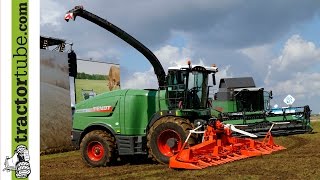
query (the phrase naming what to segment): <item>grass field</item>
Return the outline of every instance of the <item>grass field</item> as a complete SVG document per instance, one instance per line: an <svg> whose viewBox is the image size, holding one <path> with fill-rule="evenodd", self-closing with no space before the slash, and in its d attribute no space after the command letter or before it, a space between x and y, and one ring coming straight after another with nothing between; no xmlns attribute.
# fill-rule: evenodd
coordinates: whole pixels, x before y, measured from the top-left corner
<svg viewBox="0 0 320 180"><path fill-rule="evenodd" d="M108 80L94 80L80 79L76 79L76 98L77 102L80 102L84 100L82 94L82 89L87 90L91 90L91 89L98 94L109 91L108 84Z"/></svg>
<svg viewBox="0 0 320 180"><path fill-rule="evenodd" d="M240 160L230 163L208 168L201 170L175 170L171 169L166 165L155 164L148 161L131 163L120 163L112 167L94 168L89 168L81 161L80 151L75 151L50 155L41 156L41 179L51 180L52 179L123 179L193 179L262 179L315 179L320 179L320 150L319 146L320 142L320 121L314 121L312 124L315 132L311 134L304 134L279 137L275 138L276 143L286 147L286 150L276 152L270 155Z"/></svg>

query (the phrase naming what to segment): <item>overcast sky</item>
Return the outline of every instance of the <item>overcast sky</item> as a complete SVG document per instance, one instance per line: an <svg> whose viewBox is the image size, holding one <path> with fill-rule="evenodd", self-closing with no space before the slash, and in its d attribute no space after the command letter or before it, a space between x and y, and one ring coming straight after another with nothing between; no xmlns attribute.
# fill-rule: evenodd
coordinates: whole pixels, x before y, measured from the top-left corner
<svg viewBox="0 0 320 180"><path fill-rule="evenodd" d="M263 87L267 90L273 90L273 104L285 106L282 100L286 95L290 94L296 99L295 106L309 105L314 113L320 113L320 35L320 0L270 0L266 1L250 0L167 0L111 1L107 0L87 1L41 0L41 35L61 38L74 43L74 48L79 58L96 60L116 63L120 63L121 71L121 82L122 88L151 88L157 87L157 81L150 63L137 51L110 33L80 17L74 22L66 23L63 18L67 10L71 9L76 5L83 5L85 9L101 17L105 18L130 34L140 41L153 51L165 68L186 63L187 59L191 59L192 63L208 65L216 64L219 68L218 78L227 77L253 76L257 86Z"/></svg>

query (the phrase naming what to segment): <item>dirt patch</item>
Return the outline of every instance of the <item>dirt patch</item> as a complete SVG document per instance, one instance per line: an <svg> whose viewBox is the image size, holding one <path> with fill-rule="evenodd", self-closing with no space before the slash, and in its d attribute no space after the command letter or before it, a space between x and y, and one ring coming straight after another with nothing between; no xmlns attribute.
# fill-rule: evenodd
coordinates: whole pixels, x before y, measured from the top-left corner
<svg viewBox="0 0 320 180"><path fill-rule="evenodd" d="M278 144L285 146L286 150L276 152L272 154L259 157L245 159L217 166L211 167L201 170L172 170L166 165L155 164L149 161L139 161L135 163L129 162L120 162L112 167L94 168L87 167L82 161L79 151L75 151L50 155L41 156L41 179L91 179L180 179L266 179L318 179L320 176L320 150L318 146L320 143L320 133L306 134L282 137L276 137L275 140ZM319 132L320 122L312 122L316 132Z"/></svg>
<svg viewBox="0 0 320 180"><path fill-rule="evenodd" d="M288 138L290 142L293 142L288 146L287 147L287 151L294 151L298 148L304 148L304 146L310 143L308 139L295 135L291 136L286 137Z"/></svg>

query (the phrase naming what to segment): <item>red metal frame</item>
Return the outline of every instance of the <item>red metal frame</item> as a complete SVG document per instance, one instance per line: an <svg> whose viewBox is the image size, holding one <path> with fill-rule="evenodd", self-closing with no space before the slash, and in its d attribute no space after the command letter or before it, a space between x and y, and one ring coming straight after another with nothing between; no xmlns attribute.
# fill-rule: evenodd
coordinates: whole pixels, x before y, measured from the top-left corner
<svg viewBox="0 0 320 180"><path fill-rule="evenodd" d="M169 165L170 168L188 169L200 169L225 163L250 157L259 156L269 154L273 152L285 149L284 147L274 144L270 130L263 141L257 141L250 138L241 138L233 137L231 130L218 121L217 121L212 125L208 125L206 130L204 134L204 141L199 144L186 149L184 147L186 147L186 142L184 145L182 150L176 155L170 158Z"/></svg>

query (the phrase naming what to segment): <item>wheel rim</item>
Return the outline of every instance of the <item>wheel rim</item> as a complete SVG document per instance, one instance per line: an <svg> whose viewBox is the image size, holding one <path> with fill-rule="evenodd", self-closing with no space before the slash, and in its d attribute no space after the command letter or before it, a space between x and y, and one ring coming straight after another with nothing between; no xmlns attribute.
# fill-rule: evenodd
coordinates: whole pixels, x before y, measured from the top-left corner
<svg viewBox="0 0 320 180"><path fill-rule="evenodd" d="M175 154L181 149L182 145L182 141L180 136L176 131L168 129L169 130L162 131L158 137L157 142L158 148L161 153L166 156L169 157L173 156ZM172 139L175 141L174 146L170 146L168 145L168 141L172 140Z"/></svg>
<svg viewBox="0 0 320 180"><path fill-rule="evenodd" d="M95 142L90 142L88 145L87 150L87 154L90 160L94 161L98 161L102 159L104 155L105 152L104 149L103 145L100 142L94 141Z"/></svg>

